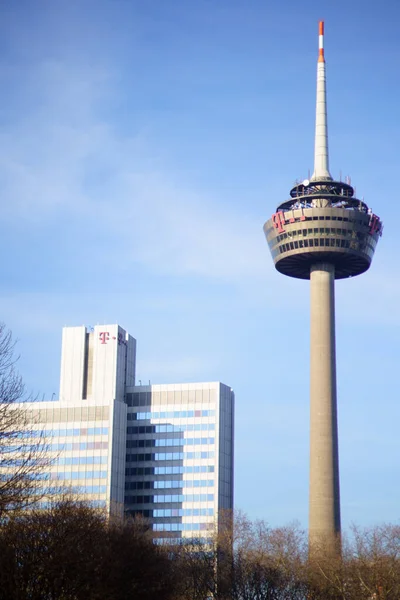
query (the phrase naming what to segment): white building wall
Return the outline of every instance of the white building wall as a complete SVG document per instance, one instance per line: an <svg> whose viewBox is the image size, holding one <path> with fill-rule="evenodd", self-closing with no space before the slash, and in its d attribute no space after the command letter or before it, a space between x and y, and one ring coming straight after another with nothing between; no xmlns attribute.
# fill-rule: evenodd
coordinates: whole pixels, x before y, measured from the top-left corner
<svg viewBox="0 0 400 600"><path fill-rule="evenodd" d="M82 326L80 327L67 327L63 328L62 337L62 350L60 380L60 400L64 402L74 402L82 398L83 386L85 355L86 327Z"/></svg>
<svg viewBox="0 0 400 600"><path fill-rule="evenodd" d="M130 381L134 380L135 340L118 325L103 325L94 327L94 348L93 385L92 392L94 397L99 400L114 399L120 401L124 401L125 391L125 384L127 377Z"/></svg>
<svg viewBox="0 0 400 600"><path fill-rule="evenodd" d="M136 340L117 324L112 325L98 325L89 333L85 327L67 327L63 329L62 355L60 385L60 400L64 402L78 403L83 399L93 397L97 403L109 402L113 400L124 401L126 384L133 385L135 378Z"/></svg>

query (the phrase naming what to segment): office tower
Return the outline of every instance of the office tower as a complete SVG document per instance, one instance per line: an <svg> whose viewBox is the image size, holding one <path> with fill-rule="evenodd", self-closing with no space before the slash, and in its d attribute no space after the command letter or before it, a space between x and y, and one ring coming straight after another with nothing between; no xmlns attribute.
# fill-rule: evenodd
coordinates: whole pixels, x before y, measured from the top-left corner
<svg viewBox="0 0 400 600"><path fill-rule="evenodd" d="M324 22L319 23L319 53L317 67L317 88L314 169L311 179L298 184L290 191L290 198L278 206L276 211L263 227L276 268L282 274L301 279L309 279L311 296L310 417L310 484L309 507L309 543L335 543L340 533L340 506L336 383L334 292L335 279L343 279L364 273L369 267L382 229L381 221L364 202L356 198L350 182L334 181L329 170L326 88L326 69L324 53Z"/></svg>
<svg viewBox="0 0 400 600"><path fill-rule="evenodd" d="M168 541L172 538L210 538L222 509L233 509L233 458L234 394L230 388L220 383L201 383L135 386L136 341L118 325L101 325L87 330L85 326L63 328L60 388L59 401L36 402L29 406L32 436L44 433L49 444L48 450L54 461L42 486L55 494L64 490L107 510L111 516L122 516L124 512L143 514L148 519L160 540Z"/></svg>
<svg viewBox="0 0 400 600"><path fill-rule="evenodd" d="M211 538L218 518L224 509L233 509L233 469L234 395L230 388L220 383L194 383L144 386L127 389L128 411L125 508L129 512L140 512L151 521L161 540L170 541L179 538Z"/></svg>

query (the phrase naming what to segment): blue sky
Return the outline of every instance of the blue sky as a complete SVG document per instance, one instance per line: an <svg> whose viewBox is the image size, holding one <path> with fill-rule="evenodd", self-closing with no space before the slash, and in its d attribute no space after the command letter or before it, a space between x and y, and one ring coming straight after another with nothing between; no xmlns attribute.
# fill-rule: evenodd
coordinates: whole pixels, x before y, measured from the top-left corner
<svg viewBox="0 0 400 600"><path fill-rule="evenodd" d="M400 395L398 390L400 302L397 219L400 215L395 186L399 164L400 39L398 33L400 10L397 1L353 2L238 0L46 0L10 2L0 2L0 183L2 210L0 243L2 255L1 316L19 341L20 368L29 389L43 398L58 392L61 326L118 322L138 339L138 380L155 383L220 379L236 391L236 505L254 517L264 518L274 526L296 520L306 526L308 496L309 292L307 283L276 274L261 228L298 178L305 178L313 166L314 114L318 19L325 19L331 173L349 175L361 196L384 221L385 227L371 270L362 277L337 283L337 338L342 514L345 528L352 522L368 525L384 521L399 522Z"/></svg>

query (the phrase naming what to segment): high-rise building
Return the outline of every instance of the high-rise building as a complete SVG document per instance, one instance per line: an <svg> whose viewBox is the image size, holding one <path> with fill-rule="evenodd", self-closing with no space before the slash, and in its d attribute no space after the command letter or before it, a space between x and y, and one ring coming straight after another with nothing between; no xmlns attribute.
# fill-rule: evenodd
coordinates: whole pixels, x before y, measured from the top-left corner
<svg viewBox="0 0 400 600"><path fill-rule="evenodd" d="M186 537L194 538L210 536L222 510L233 508L233 466L234 396L230 387L220 383L195 383L189 384L150 385L127 389L128 419L127 436L125 509L129 512L139 512L151 520L154 529L162 539Z"/></svg>
<svg viewBox="0 0 400 600"><path fill-rule="evenodd" d="M276 269L282 274L301 279L310 279L311 297L311 347L310 458L309 535L311 543L335 543L340 533L340 505L336 383L334 295L334 279L343 279L364 273L370 266L377 243L382 232L382 222L364 202L356 198L350 182L334 181L329 170L326 89L326 69L324 53L324 22L319 23L319 53L317 67L317 91L314 172L311 179L298 184L290 191L290 198L278 206L275 213L263 226Z"/></svg>
<svg viewBox="0 0 400 600"><path fill-rule="evenodd" d="M54 493L69 491L114 515L141 513L149 520L160 539L210 537L222 510L233 508L234 395L232 389L220 382L135 386L136 341L117 325L101 325L88 331L85 326L63 328L60 388L59 401L36 402L30 407L32 436L44 433L48 443L48 451L54 459L43 485Z"/></svg>

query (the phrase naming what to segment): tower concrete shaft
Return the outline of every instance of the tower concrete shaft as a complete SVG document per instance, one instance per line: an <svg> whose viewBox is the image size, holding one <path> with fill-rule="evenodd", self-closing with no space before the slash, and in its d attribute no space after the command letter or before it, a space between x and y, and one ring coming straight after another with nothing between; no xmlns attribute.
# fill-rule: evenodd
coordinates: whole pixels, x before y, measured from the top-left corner
<svg viewBox="0 0 400 600"><path fill-rule="evenodd" d="M333 545L340 534L340 503L337 414L336 381L335 328L334 284L335 272L334 265L322 262L312 266L310 270L311 303L310 360L310 479L309 502L309 534L310 544Z"/></svg>

